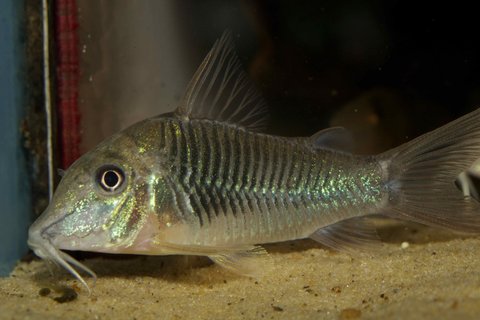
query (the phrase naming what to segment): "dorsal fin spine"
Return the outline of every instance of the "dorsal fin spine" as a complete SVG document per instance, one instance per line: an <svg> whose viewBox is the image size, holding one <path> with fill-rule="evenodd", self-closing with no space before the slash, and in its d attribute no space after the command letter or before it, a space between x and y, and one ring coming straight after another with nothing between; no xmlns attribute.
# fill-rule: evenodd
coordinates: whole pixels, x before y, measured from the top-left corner
<svg viewBox="0 0 480 320"><path fill-rule="evenodd" d="M234 50L230 32L226 31L214 45L195 73L178 108L175 112L181 119L208 119L238 125L250 130L258 130L264 124L267 115L265 102L249 80L247 75L243 70Z"/></svg>

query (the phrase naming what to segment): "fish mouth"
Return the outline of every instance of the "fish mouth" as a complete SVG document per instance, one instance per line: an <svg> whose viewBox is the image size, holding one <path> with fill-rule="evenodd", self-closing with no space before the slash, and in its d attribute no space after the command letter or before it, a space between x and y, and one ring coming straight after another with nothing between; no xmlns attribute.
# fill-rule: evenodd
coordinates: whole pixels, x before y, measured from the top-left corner
<svg viewBox="0 0 480 320"><path fill-rule="evenodd" d="M50 240L43 236L42 233L36 230L34 231L30 230L27 243L37 256L45 260L51 261L57 265L60 265L76 278L88 290L89 296L91 293L90 287L75 268L80 269L91 276L95 282L97 278L96 274L89 268L66 253L53 246Z"/></svg>

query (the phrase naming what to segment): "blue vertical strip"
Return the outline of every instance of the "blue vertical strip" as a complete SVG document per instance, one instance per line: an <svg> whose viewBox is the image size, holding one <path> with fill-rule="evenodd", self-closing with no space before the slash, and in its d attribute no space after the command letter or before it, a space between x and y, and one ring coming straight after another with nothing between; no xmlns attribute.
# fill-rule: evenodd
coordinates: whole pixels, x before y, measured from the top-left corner
<svg viewBox="0 0 480 320"><path fill-rule="evenodd" d="M30 215L30 199L27 169L22 143L21 124L25 109L24 88L25 76L23 66L25 50L22 31L23 27L24 2L17 0L0 0L0 276L5 276L9 274L18 259L27 252L26 238Z"/></svg>

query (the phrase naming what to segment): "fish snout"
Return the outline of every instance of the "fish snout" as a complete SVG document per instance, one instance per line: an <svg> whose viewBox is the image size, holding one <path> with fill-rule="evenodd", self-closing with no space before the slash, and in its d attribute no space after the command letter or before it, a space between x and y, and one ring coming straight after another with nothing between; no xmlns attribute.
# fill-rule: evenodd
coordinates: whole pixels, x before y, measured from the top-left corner
<svg viewBox="0 0 480 320"><path fill-rule="evenodd" d="M47 256L46 252L42 249L43 245L47 240L42 237L41 229L37 227L35 223L29 228L28 234L28 238L27 242L28 246L32 249L37 256L43 259Z"/></svg>

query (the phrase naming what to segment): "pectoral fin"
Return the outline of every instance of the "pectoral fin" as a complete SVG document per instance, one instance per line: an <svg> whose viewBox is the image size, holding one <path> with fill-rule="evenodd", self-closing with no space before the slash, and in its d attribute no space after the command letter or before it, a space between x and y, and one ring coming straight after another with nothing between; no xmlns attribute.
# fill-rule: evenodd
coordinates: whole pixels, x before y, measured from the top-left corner
<svg viewBox="0 0 480 320"><path fill-rule="evenodd" d="M254 277L262 276L272 265L272 259L264 248L260 246L249 245L239 246L200 246L194 245L190 246L186 245L181 245L169 243L163 243L159 246L162 247L161 253L191 255L206 256L219 265L237 274Z"/></svg>

